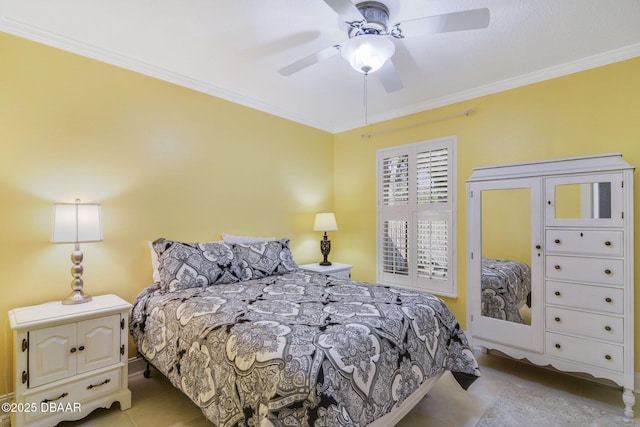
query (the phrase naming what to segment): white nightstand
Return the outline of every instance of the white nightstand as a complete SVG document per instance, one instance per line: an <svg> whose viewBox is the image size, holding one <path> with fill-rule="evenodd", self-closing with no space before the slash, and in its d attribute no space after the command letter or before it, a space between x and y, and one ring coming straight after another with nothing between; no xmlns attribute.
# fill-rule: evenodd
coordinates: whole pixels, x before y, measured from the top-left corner
<svg viewBox="0 0 640 427"><path fill-rule="evenodd" d="M128 387L128 317L131 304L114 295L95 296L91 302L73 305L64 305L59 301L33 306L14 309L8 312L11 327L14 331L15 394L15 410L10 413L13 427L28 426L52 426L64 420L76 420L86 416L95 409L101 407L109 408L117 400L122 411L131 407L131 393Z"/></svg>
<svg viewBox="0 0 640 427"><path fill-rule="evenodd" d="M329 266L323 266L318 263L308 264L298 266L304 270L322 273L336 278L343 279L351 279L351 273L352 265L348 264L337 263L333 263Z"/></svg>

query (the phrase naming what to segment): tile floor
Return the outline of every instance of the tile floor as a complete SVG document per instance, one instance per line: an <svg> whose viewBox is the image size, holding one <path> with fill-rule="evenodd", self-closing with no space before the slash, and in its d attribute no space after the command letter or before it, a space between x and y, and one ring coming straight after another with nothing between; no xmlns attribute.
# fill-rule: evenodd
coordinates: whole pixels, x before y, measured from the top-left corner
<svg viewBox="0 0 640 427"><path fill-rule="evenodd" d="M497 355L480 353L476 355L482 371L482 377L466 391L461 389L450 374L446 373L422 401L399 423L397 427L471 427L476 425L482 415L493 403L502 387L509 382L513 382L524 385L555 389L589 399L594 406L623 413L621 391L617 388L514 361ZM132 395L132 407L126 411L120 411L118 404L114 404L111 409L98 409L84 419L76 422L63 422L58 426L151 427L181 427L214 426L204 418L199 409L180 392L172 387L168 381L156 371L152 371L152 377L146 380L141 373L131 375L129 385ZM640 409L636 408L636 412L640 414ZM640 419L636 418L636 422L640 423Z"/></svg>

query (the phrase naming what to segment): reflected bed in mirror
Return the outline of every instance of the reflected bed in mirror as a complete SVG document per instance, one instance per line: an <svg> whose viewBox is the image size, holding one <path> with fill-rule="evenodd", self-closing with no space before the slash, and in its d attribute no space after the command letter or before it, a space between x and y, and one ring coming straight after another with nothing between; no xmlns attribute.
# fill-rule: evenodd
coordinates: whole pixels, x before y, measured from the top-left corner
<svg viewBox="0 0 640 427"><path fill-rule="evenodd" d="M482 291L481 304L481 315L518 323L530 324L531 288L531 268L525 263L511 260L491 258L482 258L482 270L481 287Z"/></svg>

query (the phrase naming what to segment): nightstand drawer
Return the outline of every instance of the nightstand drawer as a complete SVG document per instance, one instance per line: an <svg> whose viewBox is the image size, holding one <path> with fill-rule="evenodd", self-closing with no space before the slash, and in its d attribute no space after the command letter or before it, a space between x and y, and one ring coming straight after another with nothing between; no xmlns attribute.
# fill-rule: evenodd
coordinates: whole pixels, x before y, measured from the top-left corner
<svg viewBox="0 0 640 427"><path fill-rule="evenodd" d="M31 409L36 409L35 413L32 411L25 413L25 421L29 422L36 419L60 412L77 413L82 411L82 403L112 392L121 388L121 381L122 369L118 368L99 374L93 375L89 377L65 384L53 387L31 394L25 393L25 405Z"/></svg>
<svg viewBox="0 0 640 427"><path fill-rule="evenodd" d="M350 269L346 270L343 270L334 272L327 274L330 276L338 279L342 279L349 280L351 276L350 271Z"/></svg>
<svg viewBox="0 0 640 427"><path fill-rule="evenodd" d="M338 263L333 263L328 266L323 266L318 263L313 263L298 266L303 270L308 271L320 273L324 274L333 278L340 279L349 280L351 277L351 273L352 265L348 264Z"/></svg>

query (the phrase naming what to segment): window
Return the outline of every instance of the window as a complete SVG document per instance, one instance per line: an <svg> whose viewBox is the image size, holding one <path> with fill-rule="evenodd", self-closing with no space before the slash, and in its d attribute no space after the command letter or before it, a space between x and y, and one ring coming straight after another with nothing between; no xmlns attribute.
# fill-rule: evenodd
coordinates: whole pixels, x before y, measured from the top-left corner
<svg viewBox="0 0 640 427"><path fill-rule="evenodd" d="M454 224L455 214L455 146L457 141L455 136L396 147L377 150L377 190L378 252L377 256L378 282L423 290L444 296L455 297L457 293L455 277L456 273Z"/></svg>

